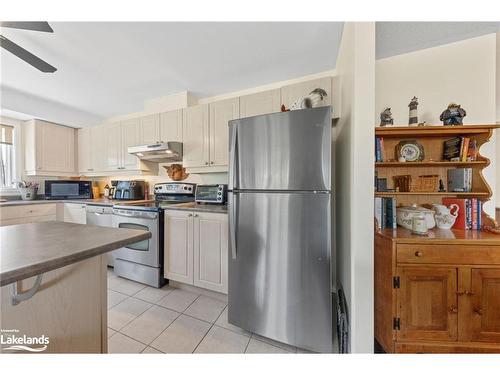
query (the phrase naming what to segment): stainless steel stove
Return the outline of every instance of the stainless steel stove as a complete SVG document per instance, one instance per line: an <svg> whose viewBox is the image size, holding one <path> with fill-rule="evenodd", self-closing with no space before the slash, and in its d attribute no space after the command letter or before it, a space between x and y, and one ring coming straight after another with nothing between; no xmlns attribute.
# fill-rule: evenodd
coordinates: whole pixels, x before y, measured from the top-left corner
<svg viewBox="0 0 500 375"><path fill-rule="evenodd" d="M152 238L119 249L113 252L114 260L114 272L119 276L159 288L165 285L166 281L163 276L164 242L164 208L170 205L194 201L195 184L181 183L159 183L154 186L155 198L153 202L135 204L129 203L113 205L113 226L118 228L139 229L151 232Z"/></svg>

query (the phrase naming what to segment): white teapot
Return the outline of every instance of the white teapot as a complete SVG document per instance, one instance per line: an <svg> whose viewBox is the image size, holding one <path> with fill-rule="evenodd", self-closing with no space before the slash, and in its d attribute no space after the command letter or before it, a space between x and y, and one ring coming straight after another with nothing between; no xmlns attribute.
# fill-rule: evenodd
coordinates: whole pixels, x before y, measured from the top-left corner
<svg viewBox="0 0 500 375"><path fill-rule="evenodd" d="M435 213L435 219L437 227L441 229L448 229L452 228L458 216L459 209L459 205L453 204L448 207L444 206L446 205L434 204L432 206Z"/></svg>

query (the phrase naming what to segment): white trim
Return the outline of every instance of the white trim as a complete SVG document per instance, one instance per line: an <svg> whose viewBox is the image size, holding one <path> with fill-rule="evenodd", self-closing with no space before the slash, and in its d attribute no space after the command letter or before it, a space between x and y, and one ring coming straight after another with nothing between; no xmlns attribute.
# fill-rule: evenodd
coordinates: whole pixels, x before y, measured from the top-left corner
<svg viewBox="0 0 500 375"><path fill-rule="evenodd" d="M13 126L14 130L13 144L14 148L14 164L13 168L14 172L14 180L22 180L22 173L24 165L23 151L22 132L22 125L23 121L3 116L0 116L0 122L6 125ZM19 189L15 188L0 188L0 195L20 195Z"/></svg>

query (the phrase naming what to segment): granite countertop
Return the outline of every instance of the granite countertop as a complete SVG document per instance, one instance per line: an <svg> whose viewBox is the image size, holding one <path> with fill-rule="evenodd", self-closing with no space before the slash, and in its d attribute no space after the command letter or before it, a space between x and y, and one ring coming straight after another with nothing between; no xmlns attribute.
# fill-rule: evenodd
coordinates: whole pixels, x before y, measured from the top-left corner
<svg viewBox="0 0 500 375"><path fill-rule="evenodd" d="M104 198L96 198L94 199L77 199L55 200L33 200L29 201L17 200L8 200L4 202L0 202L0 207L21 205L38 204L63 203L68 203L87 204L107 206L112 206L116 204L124 203L131 204L138 204L152 201L150 200L126 200L128 201L112 199Z"/></svg>
<svg viewBox="0 0 500 375"><path fill-rule="evenodd" d="M187 203L182 203L170 205L165 208L167 210L175 210L198 211L203 212L224 213L228 213L228 206L226 205L211 204L207 204L192 202Z"/></svg>
<svg viewBox="0 0 500 375"><path fill-rule="evenodd" d="M52 221L23 224L0 227L1 248L0 257L0 286L2 286L90 258L151 237L151 233L147 231L86 225Z"/></svg>

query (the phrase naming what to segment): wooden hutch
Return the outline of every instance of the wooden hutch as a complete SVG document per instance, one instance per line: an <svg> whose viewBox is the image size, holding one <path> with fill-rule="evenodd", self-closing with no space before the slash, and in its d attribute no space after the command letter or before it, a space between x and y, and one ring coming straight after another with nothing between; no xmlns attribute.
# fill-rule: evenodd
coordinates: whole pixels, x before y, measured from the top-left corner
<svg viewBox="0 0 500 375"><path fill-rule="evenodd" d="M375 230L375 338L384 351L391 353L468 353L490 352L500 353L500 235L484 230L451 230L431 229L428 236L418 236L403 228ZM471 125L465 126L380 127L376 129L376 136L383 138L384 150L387 157L394 158L395 146L402 140L416 140L424 147L425 159L420 162L399 162L395 161L377 162L375 166L379 178L387 178L389 185L394 175L410 175L415 178L422 175L438 175L446 183L448 169L462 167L473 168L472 192L465 193L449 192L375 192L375 196L390 196L396 198L397 206L405 206L415 203L422 205L441 202L442 197L477 198L484 202L491 198L491 190L483 176L482 170L489 165L489 160L480 154L481 145L488 141L497 125ZM461 135L476 140L479 152L476 160L468 162L454 162L442 161L443 141ZM498 227L494 219L482 212L483 229Z"/></svg>

